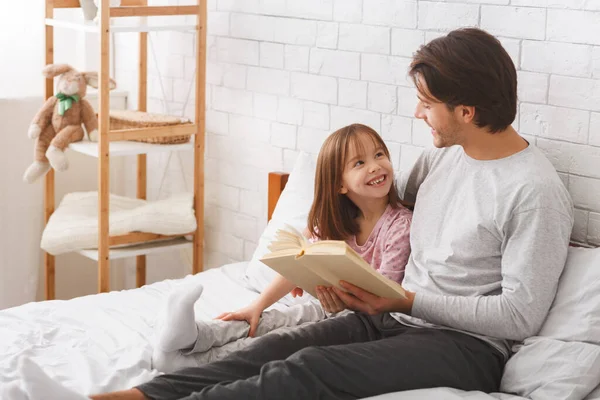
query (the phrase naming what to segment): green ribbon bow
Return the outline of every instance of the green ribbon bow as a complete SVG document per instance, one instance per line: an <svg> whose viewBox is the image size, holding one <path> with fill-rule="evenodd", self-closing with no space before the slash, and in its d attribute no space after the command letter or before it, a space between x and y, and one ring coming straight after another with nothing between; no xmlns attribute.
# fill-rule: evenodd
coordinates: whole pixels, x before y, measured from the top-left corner
<svg viewBox="0 0 600 400"><path fill-rule="evenodd" d="M73 101L78 102L79 100L79 96L75 94L70 96L63 93L58 93L55 97L59 99L59 115L64 115L64 113L72 107L73 103Z"/></svg>

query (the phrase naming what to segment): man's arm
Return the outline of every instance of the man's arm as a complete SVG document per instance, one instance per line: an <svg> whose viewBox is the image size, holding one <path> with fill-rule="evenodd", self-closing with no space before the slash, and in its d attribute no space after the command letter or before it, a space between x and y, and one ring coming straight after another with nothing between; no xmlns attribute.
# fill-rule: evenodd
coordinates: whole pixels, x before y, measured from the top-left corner
<svg viewBox="0 0 600 400"><path fill-rule="evenodd" d="M431 323L493 337L520 341L537 333L545 319L556 293L559 278L565 265L568 249L568 245L573 223L571 217L554 210L546 209L536 209L516 214L505 228L507 233L502 252L502 294L492 296L446 296L407 292L408 299L387 299L376 296L348 283L342 283L342 287L354 295L335 289L338 295L350 309L373 314L385 312L400 312L412 315Z"/></svg>
<svg viewBox="0 0 600 400"><path fill-rule="evenodd" d="M502 249L502 293L498 295L469 297L459 296L445 296L417 293L412 306L412 315L432 323L490 336L513 340L522 340L537 333L546 317L556 293L559 278L565 265L570 237L573 223L571 217L556 210L539 208L519 213L513 216L505 228L506 234Z"/></svg>

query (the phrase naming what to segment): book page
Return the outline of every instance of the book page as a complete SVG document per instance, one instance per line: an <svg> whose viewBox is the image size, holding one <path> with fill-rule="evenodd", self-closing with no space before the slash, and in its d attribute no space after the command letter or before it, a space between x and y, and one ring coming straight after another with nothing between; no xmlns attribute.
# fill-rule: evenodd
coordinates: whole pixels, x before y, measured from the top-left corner
<svg viewBox="0 0 600 400"><path fill-rule="evenodd" d="M276 231L274 240L267 246L269 250L273 253L279 251L293 249L297 249L299 254L301 250L306 248L309 244L305 237L296 229L289 225L285 224L285 229L279 229Z"/></svg>
<svg viewBox="0 0 600 400"><path fill-rule="evenodd" d="M401 285L385 277L376 271L358 255L357 259L350 251L343 254L318 254L308 253L303 256L303 264L334 286L341 288L338 281L343 280L381 297L396 298L405 298L405 292Z"/></svg>

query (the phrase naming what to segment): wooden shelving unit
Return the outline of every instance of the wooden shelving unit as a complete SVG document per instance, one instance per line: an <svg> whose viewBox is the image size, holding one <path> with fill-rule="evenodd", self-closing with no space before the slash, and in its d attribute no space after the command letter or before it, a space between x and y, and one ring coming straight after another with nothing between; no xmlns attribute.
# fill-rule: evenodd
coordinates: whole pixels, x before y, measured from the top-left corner
<svg viewBox="0 0 600 400"><path fill-rule="evenodd" d="M98 127L99 135L98 143L86 142L72 143L70 149L98 158L98 204L99 240L97 250L83 250L78 253L98 261L98 292L109 292L110 260L127 257L136 257L136 283L139 288L146 283L146 255L158 252L193 247L193 274L202 271L204 229L204 164L205 118L206 43L207 0L197 0L197 5L185 6L148 6L147 0L122 0L121 7L109 7L108 1L103 1L99 11L99 23L62 20L54 14L56 9L79 8L79 0L46 0L45 21L45 64L54 64L54 27L97 33L100 45ZM147 80L148 32L165 30L196 31L196 63L195 90L196 106L194 123L157 128L116 130L111 131L109 127L109 76L110 34L114 32L139 32L139 99L138 110L145 112L147 105ZM139 232L113 237L109 236L109 174L110 158L116 156L137 155L137 197L144 200L147 195L147 153L180 150L194 150L194 205L197 227L191 243L182 237L167 237ZM55 209L55 174L51 169L45 177L44 203L46 224ZM48 300L55 298L55 257L44 252L45 278L45 295ZM161 145L129 141L135 139L183 135L191 135L190 143ZM45 83L45 99L53 96L53 79L47 79ZM111 244L122 246L111 248Z"/></svg>

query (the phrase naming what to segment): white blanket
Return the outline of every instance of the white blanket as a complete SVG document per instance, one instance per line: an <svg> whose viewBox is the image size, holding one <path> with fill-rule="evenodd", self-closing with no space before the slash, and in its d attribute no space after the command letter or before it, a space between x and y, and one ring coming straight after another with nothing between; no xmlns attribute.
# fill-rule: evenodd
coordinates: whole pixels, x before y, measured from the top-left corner
<svg viewBox="0 0 600 400"><path fill-rule="evenodd" d="M195 305L196 317L203 319L212 319L221 312L234 310L246 305L258 296L246 283L244 273L247 263L236 263L177 280L168 280L136 289L88 296L66 301L52 301L26 304L22 306L0 311L0 399L3 386L23 379L16 371L18 356L26 356L34 360L51 376L63 384L81 393L90 394L125 389L146 381L157 375L157 371L151 368L151 360L153 337L158 311L169 294L181 284L193 281L203 285L204 290L200 299ZM464 392L444 388L420 391L388 394L376 398L380 400L406 400L421 399L518 400L518 397L503 395L489 395L478 392ZM277 304L274 308L285 309L283 305ZM11 398L5 400L23 400L20 398Z"/></svg>
<svg viewBox="0 0 600 400"><path fill-rule="evenodd" d="M110 235L121 235L135 231L169 235L187 234L196 230L196 222L193 206L193 193L180 193L163 200L153 201L110 195L110 204L109 231ZM97 248L98 238L98 192L76 192L65 195L59 206L52 215L43 233L41 241L41 248L51 254L56 255L84 249Z"/></svg>
<svg viewBox="0 0 600 400"><path fill-rule="evenodd" d="M222 312L235 310L250 303L258 294L245 287L242 281L246 263L237 263L178 280L168 280L132 290L87 296L67 301L52 301L28 304L10 309L0 311L0 386L21 378L16 371L18 357L24 355L32 359L63 384L81 393L96 393L127 388L145 381L159 373L151 368L152 342L157 313L167 297L181 283L195 281L204 285L204 293L195 306L197 318L211 319Z"/></svg>
<svg viewBox="0 0 600 400"><path fill-rule="evenodd" d="M466 392L461 390L450 388L434 388L432 389L423 389L404 392L399 392L386 394L365 399L363 400L528 400L522 397L501 393L486 394L479 391Z"/></svg>

